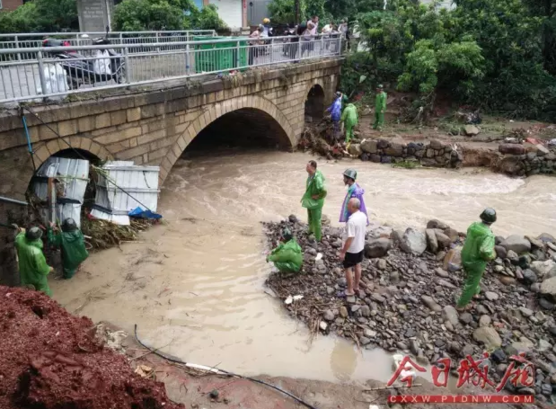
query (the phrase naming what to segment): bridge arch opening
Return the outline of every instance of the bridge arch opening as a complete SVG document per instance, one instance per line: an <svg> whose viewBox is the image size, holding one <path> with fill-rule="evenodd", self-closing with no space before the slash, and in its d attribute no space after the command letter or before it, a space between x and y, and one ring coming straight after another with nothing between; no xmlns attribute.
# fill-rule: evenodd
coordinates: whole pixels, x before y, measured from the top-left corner
<svg viewBox="0 0 556 409"><path fill-rule="evenodd" d="M252 149L263 148L274 148L286 150L291 147L291 142L287 134L278 121L266 112L255 108L242 108L237 110L224 114L202 129L186 148L184 153L187 154L221 148L225 149L230 148Z"/></svg>
<svg viewBox="0 0 556 409"><path fill-rule="evenodd" d="M324 115L324 104L325 94L323 89L320 84L315 84L309 91L305 103L305 121L309 123L316 122L322 119Z"/></svg>

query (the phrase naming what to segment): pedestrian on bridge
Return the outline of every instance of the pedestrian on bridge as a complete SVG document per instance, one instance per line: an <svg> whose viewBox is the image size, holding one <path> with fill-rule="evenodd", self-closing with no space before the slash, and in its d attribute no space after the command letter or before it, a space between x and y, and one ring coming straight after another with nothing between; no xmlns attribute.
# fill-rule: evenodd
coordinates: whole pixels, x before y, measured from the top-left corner
<svg viewBox="0 0 556 409"><path fill-rule="evenodd" d="M387 94L384 92L383 85L378 85L376 91L377 93L375 101L375 122L373 126L373 129L381 131L384 124L384 116L387 106Z"/></svg>
<svg viewBox="0 0 556 409"><path fill-rule="evenodd" d="M68 218L63 221L61 228L61 233L53 222L48 230L48 241L56 248L60 248L62 252L63 276L64 279L70 279L74 276L82 262L87 259L89 255L85 247L84 237L73 218Z"/></svg>
<svg viewBox="0 0 556 409"><path fill-rule="evenodd" d="M37 226L29 228L29 230L21 229L15 240L15 246L17 250L19 265L19 269L22 286L31 288L37 291L41 291L50 296L53 295L48 284L47 277L54 269L47 264L43 251L42 230Z"/></svg>
<svg viewBox="0 0 556 409"><path fill-rule="evenodd" d="M306 169L308 176L306 183L306 190L301 201L303 207L307 209L308 217L309 233L313 234L316 241L320 242L322 238L322 227L321 223L322 215L322 209L324 204L324 200L327 195L327 191L325 185L325 179L322 173L317 169L317 162L312 160L307 163Z"/></svg>
<svg viewBox="0 0 556 409"><path fill-rule="evenodd" d="M490 227L497 219L496 211L491 208L486 208L480 216L481 222L475 222L467 229L467 236L461 254L462 264L466 277L462 294L457 304L457 310L461 312L468 308L468 305L472 299L478 296L480 292L480 283L488 261L492 260L496 257L495 246L495 237Z"/></svg>

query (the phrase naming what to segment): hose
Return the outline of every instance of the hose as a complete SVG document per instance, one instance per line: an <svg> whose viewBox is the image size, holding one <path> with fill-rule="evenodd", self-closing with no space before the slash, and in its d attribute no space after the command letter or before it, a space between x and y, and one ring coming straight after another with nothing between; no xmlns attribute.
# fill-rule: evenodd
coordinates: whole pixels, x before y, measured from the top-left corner
<svg viewBox="0 0 556 409"><path fill-rule="evenodd" d="M150 347L143 343L139 338L137 332L137 324L134 325L134 333L136 341L142 346L154 354L170 362L184 365L191 368L198 369L211 372L215 374L244 379L266 386L288 396L302 405L310 409L317 409L317 408L297 397L289 392L267 382L246 376L236 374L222 369L218 369L201 365L185 362L178 359L167 356L157 350Z"/></svg>

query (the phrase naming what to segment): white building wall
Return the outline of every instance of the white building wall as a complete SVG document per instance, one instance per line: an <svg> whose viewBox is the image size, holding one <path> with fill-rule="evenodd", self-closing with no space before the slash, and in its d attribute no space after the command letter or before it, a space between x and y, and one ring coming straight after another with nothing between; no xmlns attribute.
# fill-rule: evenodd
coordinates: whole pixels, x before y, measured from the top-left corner
<svg viewBox="0 0 556 409"><path fill-rule="evenodd" d="M212 4L218 7L218 13L220 17L230 28L235 29L242 27L242 0L209 0L209 4Z"/></svg>

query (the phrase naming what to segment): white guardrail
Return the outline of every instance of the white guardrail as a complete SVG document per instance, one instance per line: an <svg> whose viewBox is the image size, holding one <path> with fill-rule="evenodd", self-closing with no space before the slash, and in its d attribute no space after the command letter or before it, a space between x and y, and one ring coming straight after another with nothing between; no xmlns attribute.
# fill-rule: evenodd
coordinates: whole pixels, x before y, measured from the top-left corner
<svg viewBox="0 0 556 409"><path fill-rule="evenodd" d="M342 53L342 38L338 35L320 35L308 39L295 36L285 37L274 37L258 40L241 37L233 37L192 41L183 41L144 43L77 46L40 47L21 49L0 49L0 104L22 101L41 101L45 99L61 99L70 94L137 85L143 85L176 79L211 74L217 74L274 64L329 57L339 57ZM33 53L37 58L5 60L1 57L25 52Z"/></svg>

